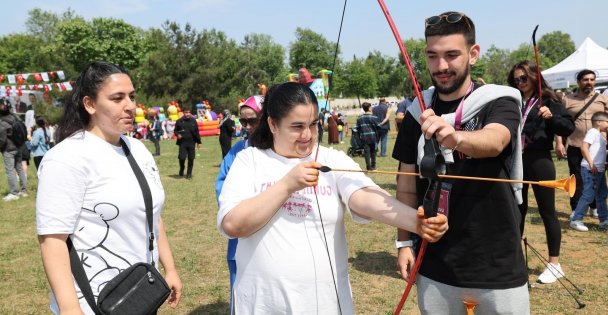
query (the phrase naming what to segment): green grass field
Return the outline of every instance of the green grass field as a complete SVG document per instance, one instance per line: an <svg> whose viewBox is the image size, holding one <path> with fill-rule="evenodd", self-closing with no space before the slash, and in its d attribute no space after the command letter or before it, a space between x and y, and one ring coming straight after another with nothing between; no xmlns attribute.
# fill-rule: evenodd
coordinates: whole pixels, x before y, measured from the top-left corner
<svg viewBox="0 0 608 315"><path fill-rule="evenodd" d="M228 273L225 260L226 240L220 236L215 227L217 209L215 200L214 185L221 156L217 137L204 138L202 148L198 151L192 180L177 178L177 148L171 140L162 142L162 154L157 160L167 197L163 213L177 266L185 287L182 302L175 311L163 307L160 314L228 314ZM36 174L33 162L28 171L30 197L7 203L0 201L0 294L0 314L48 314L48 285L41 262L35 227ZM608 314L608 258L606 233L597 230L597 219L584 219L592 231L586 233L576 232L568 228L569 207L566 194L559 190L556 194L558 212L563 231L561 263L569 279L586 291L579 298L588 305L584 310L577 310L575 302L558 283L547 285L534 284L530 292L532 314ZM396 272L394 241L396 229L376 223L360 225L348 220L347 225L351 282L357 314L391 314L399 300L405 285ZM526 235L530 243L546 256L546 245L543 225L531 196L531 208L527 218ZM395 176L372 174L372 178L381 186L394 194ZM530 281L534 282L543 269L542 263L529 252ZM395 170L397 162L390 158L378 158L378 170ZM404 309L404 314L417 314L414 289ZM0 194L9 192L3 167L0 171ZM567 164L563 161L556 161L559 178L567 176ZM349 137L344 143L335 147L345 151L348 147ZM389 153L396 134L391 133ZM356 157L356 161L364 166L363 157Z"/></svg>

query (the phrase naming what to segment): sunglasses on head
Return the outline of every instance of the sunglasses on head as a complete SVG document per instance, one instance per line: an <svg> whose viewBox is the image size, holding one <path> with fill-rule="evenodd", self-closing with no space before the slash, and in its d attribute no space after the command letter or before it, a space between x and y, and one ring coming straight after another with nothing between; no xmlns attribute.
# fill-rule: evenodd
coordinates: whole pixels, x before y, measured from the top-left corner
<svg viewBox="0 0 608 315"><path fill-rule="evenodd" d="M525 75L523 75L521 76L513 79L513 81L514 85L518 85L522 83L527 83L528 79L529 78Z"/></svg>
<svg viewBox="0 0 608 315"><path fill-rule="evenodd" d="M258 121L258 118L239 118L240 123L243 127L247 127L248 125L253 126L257 125Z"/></svg>
<svg viewBox="0 0 608 315"><path fill-rule="evenodd" d="M425 20L425 28L428 28L430 26L436 25L440 23L444 18L447 23L448 23L452 24L460 22L466 15L463 13L459 13L456 12L447 14L444 15L432 16L426 19ZM469 29L472 29L468 22L466 18L465 21Z"/></svg>

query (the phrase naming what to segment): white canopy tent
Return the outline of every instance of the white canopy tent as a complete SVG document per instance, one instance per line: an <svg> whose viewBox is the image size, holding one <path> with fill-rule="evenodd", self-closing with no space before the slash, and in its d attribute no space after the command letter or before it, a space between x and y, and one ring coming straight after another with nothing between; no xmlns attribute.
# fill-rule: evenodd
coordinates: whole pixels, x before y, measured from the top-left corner
<svg viewBox="0 0 608 315"><path fill-rule="evenodd" d="M603 48L587 37L575 52L553 67L541 72L549 86L553 88L565 88L576 83L576 76L578 72L584 69L589 69L596 72L596 83L608 82L608 49Z"/></svg>

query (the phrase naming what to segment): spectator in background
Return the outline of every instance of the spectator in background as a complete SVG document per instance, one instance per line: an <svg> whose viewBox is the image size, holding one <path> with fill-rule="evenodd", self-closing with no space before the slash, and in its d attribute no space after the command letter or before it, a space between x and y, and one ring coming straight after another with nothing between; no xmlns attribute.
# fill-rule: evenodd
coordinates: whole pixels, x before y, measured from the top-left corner
<svg viewBox="0 0 608 315"><path fill-rule="evenodd" d="M318 120L319 118L318 125L318 139L319 143L322 143L323 139L323 134L324 132L323 127L324 129L325 114L326 110L325 109L321 109L323 110L319 111L319 115Z"/></svg>
<svg viewBox="0 0 608 315"><path fill-rule="evenodd" d="M608 211L606 201L608 194L605 172L606 154L606 141L602 135L608 130L608 115L604 112L596 112L591 116L592 127L587 132L581 147L581 151L583 158L581 162L581 175L583 183L583 190L576 207L570 218L570 227L575 230L585 232L589 230L582 222L583 218L590 203L595 200L598 210L599 222L599 228L604 230L608 229Z"/></svg>
<svg viewBox="0 0 608 315"><path fill-rule="evenodd" d="M180 177L184 176L185 160L188 159L188 163L186 175L186 179L190 179L192 176L192 172L195 155L195 144L200 147L201 142L197 122L193 117L189 108L185 108L183 111L183 117L177 120L175 127L175 132L177 139L176 143L179 147L178 159L179 161L179 175Z"/></svg>
<svg viewBox="0 0 608 315"><path fill-rule="evenodd" d="M338 118L338 124L339 140L341 144L344 143L344 138L345 128L348 128L348 126L345 126L346 124L344 116L340 113L339 112L337 116Z"/></svg>
<svg viewBox="0 0 608 315"><path fill-rule="evenodd" d="M27 179L22 166L22 152L18 146L11 139L13 132L12 127L14 120L19 118L10 111L11 107L6 100L2 99L0 103L0 151L3 156L4 165L9 187L9 193L2 199L5 201L10 201L19 199L21 197L27 197ZM19 178L21 189L17 189L17 177Z"/></svg>
<svg viewBox="0 0 608 315"><path fill-rule="evenodd" d="M390 111L387 103L386 102L385 98L380 98L379 103L372 111L373 115L377 117L378 121L378 136L377 140L378 144L376 149L380 149L380 157L386 157L387 152L388 138L388 134L390 130Z"/></svg>
<svg viewBox="0 0 608 315"><path fill-rule="evenodd" d="M328 131L328 144L330 145L339 143L338 118L333 110L332 110L329 115L327 119Z"/></svg>
<svg viewBox="0 0 608 315"><path fill-rule="evenodd" d="M236 126L229 109L224 109L223 113L224 117L222 119L219 124L220 133L219 138L219 142L221 147L222 157L222 161L229 151L231 147L231 141L235 131L236 131Z"/></svg>
<svg viewBox="0 0 608 315"><path fill-rule="evenodd" d="M555 166L552 159L553 141L555 135L568 136L574 131L574 123L572 118L566 111L558 96L548 87L546 82L543 78L541 82L542 94L542 104L539 104L538 91L539 86L537 69L536 65L531 65L526 61L522 61L513 66L507 78L509 85L520 90L523 99L522 112L523 179L530 181L555 180L556 176ZM539 283L552 283L565 275L559 262L561 242L561 229L555 208L555 189L534 185L532 187L540 215L544 223L549 257L547 267L538 278ZM528 189L530 185L524 183L522 191L523 202L519 206L521 217L521 224L520 229L522 238L524 234L525 220L528 209Z"/></svg>
<svg viewBox="0 0 608 315"><path fill-rule="evenodd" d="M358 117L356 125L359 132L359 136L364 149L364 156L367 170L376 170L376 161L377 141L379 129L378 124L378 118L370 112L371 103L365 102L361 105L364 113Z"/></svg>
<svg viewBox="0 0 608 315"><path fill-rule="evenodd" d="M160 122L158 113L153 109L148 109L148 115L149 121L147 134L149 139L154 143L155 148L155 152L152 156L160 156L160 140L163 134L163 130L161 122Z"/></svg>
<svg viewBox="0 0 608 315"><path fill-rule="evenodd" d="M25 113L25 119L24 123L28 129L28 134L32 135L31 134L31 130L35 125L35 108L37 104L37 99L35 94L31 92L28 96L30 103L31 104L27 107L27 111Z"/></svg>
<svg viewBox="0 0 608 315"><path fill-rule="evenodd" d="M51 138L50 133L47 128L47 123L45 118L41 116L38 116L35 121L36 121L36 127L32 133L32 137L30 142L32 150L31 151L36 169L37 171L44 155L50 148Z"/></svg>
<svg viewBox="0 0 608 315"><path fill-rule="evenodd" d="M404 117L405 117L405 113L407 109L412 103L416 96L415 86L413 85L412 84L411 91L411 95L398 104L395 120L397 133L400 129L401 123L402 122ZM423 85L419 83L419 87L421 91L425 89L424 88Z"/></svg>
<svg viewBox="0 0 608 315"><path fill-rule="evenodd" d="M559 158L567 157L568 161L569 173L575 175L576 179L576 190L574 195L570 200L570 205L573 212L576 208L579 199L582 193L583 185L581 174L581 162L583 158L581 151L581 147L585 136L588 130L592 128L591 117L596 112L608 112L608 96L596 94L595 89L595 83L596 75L594 71L587 69L580 71L577 75L577 87L576 92L566 95L563 99L563 103L570 116L574 117L575 125L575 131L568 137L565 143L560 135L556 137L556 153ZM594 217L597 212L595 203L590 204L590 211Z"/></svg>

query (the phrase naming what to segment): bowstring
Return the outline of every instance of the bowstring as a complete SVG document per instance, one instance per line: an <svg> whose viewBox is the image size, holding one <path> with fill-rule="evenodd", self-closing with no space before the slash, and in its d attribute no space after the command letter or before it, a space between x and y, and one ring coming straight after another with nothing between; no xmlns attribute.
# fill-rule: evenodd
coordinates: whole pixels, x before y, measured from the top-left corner
<svg viewBox="0 0 608 315"><path fill-rule="evenodd" d="M339 314L342 314L341 305L339 296L337 288L337 280L333 266L329 249L322 216L320 206L317 190L318 186L314 186L314 193L317 205L317 211L319 216L324 242L332 277L334 288L335 293L338 305ZM335 46L334 55L331 71L331 76L328 80L328 87L327 92L325 96L325 104L324 109L328 110L330 92L331 90L333 78L339 47L339 45L342 29L345 13L347 2L346 0L344 2L340 24L339 29L337 41ZM321 143L321 139L319 136L314 160L316 162L318 158L319 150Z"/></svg>

